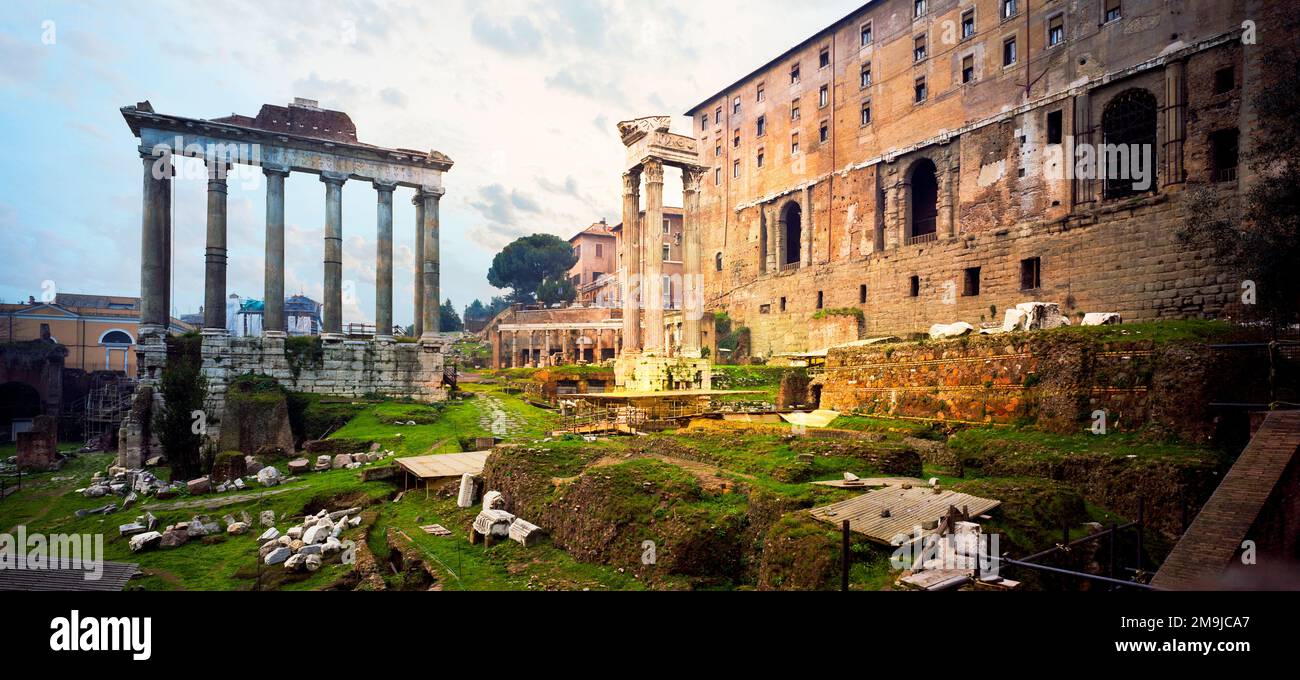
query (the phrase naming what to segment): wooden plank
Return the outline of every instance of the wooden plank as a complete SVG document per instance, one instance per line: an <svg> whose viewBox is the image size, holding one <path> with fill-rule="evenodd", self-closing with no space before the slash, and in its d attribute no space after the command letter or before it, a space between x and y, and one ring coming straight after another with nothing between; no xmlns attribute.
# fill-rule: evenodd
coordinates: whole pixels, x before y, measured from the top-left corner
<svg viewBox="0 0 1300 680"><path fill-rule="evenodd" d="M481 474L490 451L440 454L395 459L398 465L421 480L448 477L459 477L466 473L476 475Z"/></svg>
<svg viewBox="0 0 1300 680"><path fill-rule="evenodd" d="M890 544L892 538L900 534L910 535L927 522L940 520L947 512L949 507L968 508L972 515L983 514L999 506L1001 501L982 498L949 490L936 493L929 487L915 487L908 489L890 486L836 503L812 509L813 518L839 526L842 521L849 520L851 530L883 544ZM885 509L889 509L890 517L880 516Z"/></svg>

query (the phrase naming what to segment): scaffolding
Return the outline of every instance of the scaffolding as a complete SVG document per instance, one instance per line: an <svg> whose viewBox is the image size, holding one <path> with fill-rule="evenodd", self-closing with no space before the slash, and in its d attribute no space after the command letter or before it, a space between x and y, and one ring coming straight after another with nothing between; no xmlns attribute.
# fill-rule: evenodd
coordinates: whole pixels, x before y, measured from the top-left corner
<svg viewBox="0 0 1300 680"><path fill-rule="evenodd" d="M82 416L82 430L86 443L93 444L101 440L104 434L118 429L128 413L131 407L136 381L117 374L96 373L93 377L91 387L85 398Z"/></svg>

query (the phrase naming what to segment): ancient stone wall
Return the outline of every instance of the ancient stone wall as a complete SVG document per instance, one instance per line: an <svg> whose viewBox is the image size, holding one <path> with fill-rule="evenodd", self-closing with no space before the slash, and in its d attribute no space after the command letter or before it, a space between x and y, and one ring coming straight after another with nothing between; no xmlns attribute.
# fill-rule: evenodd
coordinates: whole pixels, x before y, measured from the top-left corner
<svg viewBox="0 0 1300 680"><path fill-rule="evenodd" d="M1083 432L1092 429L1097 411L1104 411L1107 431L1132 431L1153 426L1194 441L1203 441L1213 433L1214 423L1208 406L1218 378L1235 372L1228 359L1197 343L1156 343L1151 341L1095 342L1068 330L968 337L939 342L905 342L830 349L826 369L814 382L823 386L820 407L839 411L964 422L1032 425L1058 432Z"/></svg>

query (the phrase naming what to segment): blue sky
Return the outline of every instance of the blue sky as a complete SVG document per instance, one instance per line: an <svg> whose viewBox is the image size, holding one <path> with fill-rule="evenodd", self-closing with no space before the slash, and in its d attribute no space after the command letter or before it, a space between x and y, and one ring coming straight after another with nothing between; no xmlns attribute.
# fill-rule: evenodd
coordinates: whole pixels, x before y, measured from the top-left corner
<svg viewBox="0 0 1300 680"><path fill-rule="evenodd" d="M683 111L860 5L860 0L765 1L589 0L279 2L270 0L211 3L101 1L6 3L0 13L0 121L5 150L0 171L0 300L16 302L49 289L68 292L138 295L141 164L119 107L148 99L159 112L198 118L256 114L262 103L286 104L296 96L317 99L323 107L349 112L361 141L382 146L440 150L454 159L442 205L442 290L458 307L500 293L484 279L494 253L518 236L544 231L565 237L603 217L618 222L623 151L613 124L644 115L674 114L676 131L690 131ZM321 296L325 188L314 175L292 175L286 183L286 292ZM343 193L345 287L356 292L345 306L345 322L373 321L375 193L370 186L350 181ZM261 298L265 187L230 181L228 292ZM205 213L204 181L175 181L175 314L194 312L201 304ZM414 229L412 190L399 190L395 199L395 321L410 323ZM665 189L669 204L681 186L670 176Z"/></svg>

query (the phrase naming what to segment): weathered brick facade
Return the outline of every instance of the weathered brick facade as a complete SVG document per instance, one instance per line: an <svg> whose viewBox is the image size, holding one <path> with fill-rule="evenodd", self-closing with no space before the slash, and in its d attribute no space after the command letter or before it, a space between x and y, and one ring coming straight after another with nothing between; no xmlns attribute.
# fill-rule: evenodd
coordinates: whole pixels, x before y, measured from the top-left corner
<svg viewBox="0 0 1300 680"><path fill-rule="evenodd" d="M1263 3L1207 3L1124 0L1119 17L1106 17L1103 0L1017 1L1014 14L1002 17L1003 0L928 0L923 15L914 18L914 0L878 0L863 7L689 111L703 162L710 165L701 195L706 305L751 328L755 355L814 349L808 321L820 308L855 307L864 311L863 337L924 331L931 323L998 321L1005 309L1028 300L1056 301L1075 320L1086 311L1120 312L1126 321L1232 315L1239 283L1206 252L1186 249L1176 238L1189 213L1188 186L1236 194L1253 179L1247 168L1215 167L1212 134L1239 129L1241 149L1248 148L1254 116L1248 101L1259 81L1257 58L1242 38L1242 20L1258 16ZM1077 147L1121 139L1118 97L1152 102L1140 124L1151 126L1152 187L1125 197L1108 197L1108 179L1074 179L1065 172ZM1016 61L1003 66L1005 45L1014 40ZM933 167L933 199L924 194L930 163ZM1047 45L1058 17L1062 26L1057 45ZM924 79L925 98L915 102L918 79ZM924 40L925 55L917 59L918 40Z"/></svg>

